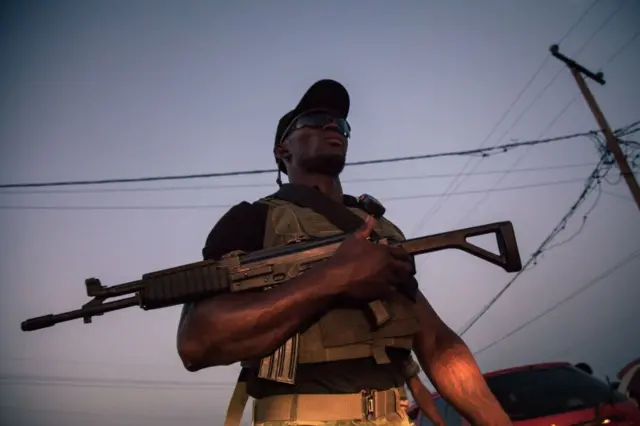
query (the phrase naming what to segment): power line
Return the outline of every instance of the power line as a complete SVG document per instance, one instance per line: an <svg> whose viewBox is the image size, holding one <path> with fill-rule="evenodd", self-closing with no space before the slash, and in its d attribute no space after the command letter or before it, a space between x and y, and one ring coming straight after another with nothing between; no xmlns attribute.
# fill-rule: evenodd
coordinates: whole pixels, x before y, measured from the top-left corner
<svg viewBox="0 0 640 426"><path fill-rule="evenodd" d="M413 233L418 232L444 205L448 201L449 197L448 193L453 192L458 189L468 175L464 173L473 159L469 158L460 171L446 188L442 200L438 200L424 215L414 229ZM547 54L541 64L505 111L498 121L494 124L489 133L480 144L478 148L483 148L512 110L549 61L552 55ZM600 0L595 0L587 8L559 41L558 44L565 40L578 26ZM480 162L478 162L471 172L476 170ZM496 144L502 140L506 134L504 134ZM462 176L466 177L459 181Z"/></svg>
<svg viewBox="0 0 640 426"><path fill-rule="evenodd" d="M545 139L517 142L484 148L407 156L403 156L372 160L365 160L345 163L349 166L358 166L390 163L448 157L459 156L480 156L485 157L504 153L515 148L553 143L577 138L583 136L588 136L599 132L597 129L592 131L569 134ZM169 175L132 178L117 178L94 180L85 180L29 183L7 184L0 185L0 189L67 186L76 186L141 182L180 180L248 175L253 175L269 173L275 173L277 169L258 169L254 170L235 171L214 173L178 175Z"/></svg>
<svg viewBox="0 0 640 426"><path fill-rule="evenodd" d="M475 356L500 343L506 339L519 332L538 320L554 311L563 305L597 284L602 282L606 278L636 258L640 256L640 249L638 249L622 260L612 266L595 278L591 280L549 308L533 318L514 329L500 338L474 352Z"/></svg>
<svg viewBox="0 0 640 426"><path fill-rule="evenodd" d="M627 126L621 127L620 131L625 133L628 134L637 133L640 129L640 121L637 121Z"/></svg>
<svg viewBox="0 0 640 426"><path fill-rule="evenodd" d="M182 415L173 413L158 414L156 410L144 410L147 411L152 411L156 414L150 415L145 412L126 413L124 412L109 410L107 412L89 411L70 410L58 408L28 407L18 406L0 405L0 409L5 410L14 410L23 413L26 411L36 413L43 413L49 416L53 414L78 415L94 417L96 416L113 418L116 417L131 419L132 417L138 419L142 418L152 420L169 419L174 420L195 420L204 423L211 418L211 414L194 415L190 413ZM24 424L24 419L20 422Z"/></svg>
<svg viewBox="0 0 640 426"><path fill-rule="evenodd" d="M585 213L582 218L582 222L578 229L570 236L562 241L549 246L545 250L546 253L553 249L566 244L570 242L578 236L583 230L586 225L589 216L593 211L598 204L598 203L602 194L601 184L597 186L598 191L596 198L592 205Z"/></svg>
<svg viewBox="0 0 640 426"><path fill-rule="evenodd" d="M0 195L21 195L44 194L81 194L123 192L146 192L200 190L230 189L247 188L269 188L273 187L273 183L255 182L256 183L236 184L229 184L171 187L163 187L147 188L143 187L131 188L107 188L85 189L57 190L10 190L0 191ZM416 180L433 179L457 176L459 173L439 173L435 174L429 174L364 178L357 178L340 180L343 183L361 183L382 182ZM512 170L512 173L520 173L555 170L568 169L572 168L593 167L595 163L589 162L560 165L523 168ZM505 172L505 170L493 170L489 171L469 173L469 175L478 176L488 176Z"/></svg>
<svg viewBox="0 0 640 426"><path fill-rule="evenodd" d="M559 351L554 351L551 356L547 357L547 359L556 358L554 359L564 358L567 353L572 351L588 342L593 344L593 334L591 330L587 330L587 336L577 340L572 340L567 342L568 344L565 348ZM634 323L637 318L637 313L632 311L630 314L618 319L618 321L608 325L602 329L601 327L599 334L607 334L611 331L620 329L620 324L629 323Z"/></svg>
<svg viewBox="0 0 640 426"><path fill-rule="evenodd" d="M606 64L612 62L629 47L630 47L633 42L640 36L640 30L639 30L629 39L612 55L609 58L605 63Z"/></svg>
<svg viewBox="0 0 640 426"><path fill-rule="evenodd" d="M606 195L612 196L612 197L624 200L631 203L635 203L634 200L629 197L613 192L605 191L607 190L602 190L602 193Z"/></svg>
<svg viewBox="0 0 640 426"><path fill-rule="evenodd" d="M530 266L535 265L538 259L543 253L551 241L564 230L568 222L595 187L600 186L600 180L613 165L608 154L602 156L598 164L586 181L583 190L577 199L559 222L531 256L520 271L513 276L513 277L470 322L459 334L462 336L477 323L480 319L515 282ZM601 169L606 165L605 172L601 174Z"/></svg>
<svg viewBox="0 0 640 426"><path fill-rule="evenodd" d="M138 369L143 368L153 368L164 369L165 371L170 370L173 368L183 370L182 363L162 364L140 363L130 362L122 363L110 361L103 361L70 359L54 358L48 356L44 358L25 356L3 356L0 357L0 362L33 362L41 364L45 362L50 364L53 363L59 363L75 365L94 365L118 367L130 367Z"/></svg>
<svg viewBox="0 0 640 426"><path fill-rule="evenodd" d="M477 212L479 207L487 200L492 189L504 180L519 163L523 160L527 153L526 149L516 160L509 169L505 171L502 175L484 195L477 203L462 216L457 223L456 226L460 225L472 212ZM578 95L576 95L548 124L541 133L539 137L542 137L562 116L577 99Z"/></svg>
<svg viewBox="0 0 640 426"><path fill-rule="evenodd" d="M213 389L222 387L226 388L235 384L232 382L195 382L160 380L126 379L116 379L64 376L24 375L2 375L0 378L0 383L8 383L26 385L49 385L54 386L87 387L148 388L147 387L173 389Z"/></svg>
<svg viewBox="0 0 640 426"><path fill-rule="evenodd" d="M568 38L568 37L577 27L590 12L595 6L597 4L601 2L601 0L594 0L591 4L583 13L578 19L570 28L564 36L559 39L558 44L560 44ZM548 55L547 60L549 57Z"/></svg>
<svg viewBox="0 0 640 426"><path fill-rule="evenodd" d="M514 129L516 125L542 97L564 71L561 67L551 80L538 94L533 100L512 123L510 127L503 133L496 143L498 144ZM620 11L626 3L622 2L589 37L573 55L574 56L579 55ZM419 228L422 228L444 205L449 198L445 198L441 204L434 207L433 211L428 211L419 223ZM542 136L556 122L577 99L577 94L556 117L551 122L541 134ZM594 1L578 20L571 29L557 44L561 43L589 12L595 5L599 1ZM463 178L452 188L454 181L447 190L455 191L463 184L466 178ZM468 211L468 213L474 211L487 198L485 197L480 201L476 207ZM526 154L527 150L520 156L514 165L520 162ZM480 161L470 170L473 172L478 168L481 163ZM463 169L466 170L466 163ZM465 216L461 221L467 218ZM467 163L469 165L470 159Z"/></svg>
<svg viewBox="0 0 640 426"><path fill-rule="evenodd" d="M592 34L576 52L571 56L576 57L584 51L584 50L595 38L610 22L627 4L631 4L631 1L627 0L628 1L621 1L617 8L612 12Z"/></svg>
<svg viewBox="0 0 640 426"><path fill-rule="evenodd" d="M621 140L620 138L619 142L621 145L630 148L635 149L639 149L640 147L640 143L636 141L626 140Z"/></svg>
<svg viewBox="0 0 640 426"><path fill-rule="evenodd" d="M640 31L639 31L623 44L622 47L606 60L600 68L611 62L619 56L624 50L630 46L631 42L640 36ZM577 94L554 119L547 126L543 132L541 132L538 138L542 137L568 109L578 98ZM489 193L488 193L476 203L473 208L468 210L466 214L459 220L456 226L460 225L471 213L476 211L480 206L488 197ZM617 129L614 133L618 136L629 135L624 131L631 132L633 128L639 123L635 122L630 125L623 128ZM621 3L619 6L598 29L594 34L596 34L605 27L608 22L619 12L625 3ZM528 151L526 148L519 158L511 165L512 169L520 163L520 161L524 158ZM512 171L510 170L503 175L495 184L496 185L502 181ZM586 43L578 51L576 55L586 47ZM552 81L552 83L563 70L561 69ZM543 91L543 92L551 85L549 84ZM593 39L593 34L589 40ZM635 129L634 133L639 129Z"/></svg>
<svg viewBox="0 0 640 426"><path fill-rule="evenodd" d="M565 69L560 69L555 75L549 83L529 105L523 112L514 122L498 141L498 143L510 132L524 115L528 112L531 107L537 103L542 96L551 86L562 73ZM621 2L619 6L608 17L592 34L574 54L573 56L579 55L590 43L601 30L605 28L608 23L620 12L625 3ZM576 94L569 102L554 118L537 137L541 138L559 119L579 97ZM466 214L460 219L456 226L465 220L471 212L475 212L487 199L489 194L487 193L484 197L479 200L472 209L468 210ZM529 151L525 150L516 160L512 165L512 169L521 162ZM508 171L496 182L496 186L501 181L512 171ZM605 64L609 62L608 60Z"/></svg>
<svg viewBox="0 0 640 426"><path fill-rule="evenodd" d="M500 183L508 174L512 173L514 169L524 157L527 151L525 150L522 154L512 165L510 169L505 172L484 195L481 199L477 201L473 208L469 209L458 221L455 226L458 226L467 219L472 212L476 212L482 203L488 199L492 189ZM570 105L576 100L578 95L576 95L547 126L540 134L539 138L543 136L546 131L561 117L563 113L567 111ZM616 130L615 134L618 136L626 135L637 132L640 129L633 129L639 122L635 122L630 125L620 129ZM604 149L603 154L606 153L606 148L602 148L605 146L599 139L596 138L597 146ZM598 138L595 134L591 137Z"/></svg>
<svg viewBox="0 0 640 426"><path fill-rule="evenodd" d="M209 209L228 208L233 207L233 204L215 204L211 205L166 205L144 206L20 206L0 205L0 210L65 210L69 211L78 210L84 211L93 210L192 210ZM556 180L548 182L529 184L492 189L492 192L502 192L568 184L582 182L584 179L569 179L565 180ZM435 193L433 194L420 194L401 196L381 197L383 201L397 201L442 197L442 193ZM486 190L472 190L457 192L452 195L458 196L475 194L487 192Z"/></svg>

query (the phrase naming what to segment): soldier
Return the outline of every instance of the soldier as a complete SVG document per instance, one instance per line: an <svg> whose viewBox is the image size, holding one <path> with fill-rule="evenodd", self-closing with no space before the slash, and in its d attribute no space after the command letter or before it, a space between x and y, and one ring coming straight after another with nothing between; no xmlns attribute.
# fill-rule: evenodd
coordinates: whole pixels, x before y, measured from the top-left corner
<svg viewBox="0 0 640 426"><path fill-rule="evenodd" d="M365 224L345 240L330 259L268 291L224 294L184 307L177 333L177 350L186 369L193 372L210 367L243 362L242 384L254 399L253 420L255 426L319 426L370 425L407 426L409 422L400 404L405 382L400 367L413 350L426 373L443 397L474 425L509 426L510 420L490 391L468 347L439 317L419 290L413 296L399 291L407 283L415 283L413 261L404 249L369 242L372 233L395 240L405 239L398 228L386 219L369 216L355 198L343 194L339 176L344 167L351 130L347 120L350 103L349 94L341 84L332 80L321 80L311 86L294 109L283 116L278 123L273 152L280 171L287 174L291 185L310 191L360 216ZM305 239L340 234L340 230L323 216L308 208L280 199L275 194L252 203L243 202L230 209L211 230L203 250L204 258L215 259L234 251L249 252ZM264 359L276 362L274 355L286 341L299 335L295 380L281 380L271 376L274 371ZM392 318L381 327L373 330L362 304L383 299ZM293 371L293 365L279 363L278 375Z"/></svg>

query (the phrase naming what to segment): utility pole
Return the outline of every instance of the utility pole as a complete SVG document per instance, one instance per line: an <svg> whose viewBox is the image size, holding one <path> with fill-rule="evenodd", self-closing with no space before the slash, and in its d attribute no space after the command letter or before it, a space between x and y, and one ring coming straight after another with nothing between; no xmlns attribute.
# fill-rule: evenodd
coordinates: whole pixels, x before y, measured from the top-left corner
<svg viewBox="0 0 640 426"><path fill-rule="evenodd" d="M553 56L567 65L576 81L579 88L605 137L607 149L612 153L635 201L638 208L640 209L640 188L632 172L620 147L618 139L613 133L603 113L600 109L594 97L582 75L602 85L606 84L602 72L594 73L577 63L573 60L559 53L559 45L552 45L549 50Z"/></svg>

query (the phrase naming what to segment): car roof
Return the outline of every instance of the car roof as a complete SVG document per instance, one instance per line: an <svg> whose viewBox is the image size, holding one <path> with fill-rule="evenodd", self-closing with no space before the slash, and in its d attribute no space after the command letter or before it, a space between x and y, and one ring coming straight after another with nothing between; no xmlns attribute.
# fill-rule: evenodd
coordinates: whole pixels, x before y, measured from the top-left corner
<svg viewBox="0 0 640 426"><path fill-rule="evenodd" d="M617 375L618 379L622 379L632 368L639 364L640 364L640 358L637 359L633 361L632 361L623 367Z"/></svg>

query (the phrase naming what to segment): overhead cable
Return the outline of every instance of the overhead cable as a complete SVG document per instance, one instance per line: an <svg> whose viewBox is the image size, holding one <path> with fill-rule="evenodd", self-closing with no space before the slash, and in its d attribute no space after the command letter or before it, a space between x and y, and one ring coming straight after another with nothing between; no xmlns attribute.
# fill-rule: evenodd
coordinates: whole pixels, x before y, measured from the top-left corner
<svg viewBox="0 0 640 426"><path fill-rule="evenodd" d="M381 159L347 162L346 166L358 166L399 162L459 156L478 156L485 157L503 153L516 148L554 143L591 135L600 131L593 130L586 132L581 132L543 139L509 143L497 146L465 150L407 156L394 157ZM132 178L116 178L92 180L83 180L8 184L0 184L0 189L69 186L77 186L158 181L181 180L249 175L274 173L278 170L274 169L261 169L211 173L176 175L168 175Z"/></svg>
<svg viewBox="0 0 640 426"><path fill-rule="evenodd" d="M496 145L500 143L515 127L520 121L541 98L559 77L564 72L564 68L560 68L548 84L544 87L511 124L509 128L505 130L500 138L496 141ZM578 56L624 7L627 3L621 2L618 6L591 35L572 56ZM437 202L433 209L426 213L423 218L419 223L419 228L415 231L418 231L435 216L435 215L444 205L449 198L445 198L439 205ZM539 138L546 133L577 99L576 95L559 113L547 126ZM595 1L590 6L574 25L572 29L576 27L595 5L599 1ZM454 187L455 179L447 190L455 191L463 184L466 178L462 178ZM523 159L527 152L526 149L517 160L513 167ZM471 170L471 172L475 171L481 163L479 160ZM566 39L569 33L556 44L559 44ZM476 207L468 212L476 211ZM486 198L477 203L481 204ZM466 166L462 170L466 170ZM467 164L471 161L470 159Z"/></svg>
<svg viewBox="0 0 640 426"><path fill-rule="evenodd" d="M22 375L10 374L8 375L0 375L0 383L6 384L10 383L14 384L37 385L67 386L88 387L127 387L142 388L146 387L176 389L184 388L197 389L204 389L226 387L233 386L232 382L194 382L166 380L124 379L101 378L91 377L58 376L36 375Z"/></svg>
<svg viewBox="0 0 640 426"><path fill-rule="evenodd" d="M525 263L520 271L514 275L512 279L501 289L459 333L461 337L468 332L491 308L528 268L534 265L556 236L564 230L568 222L575 214L578 209L584 202L588 196L594 189L600 185L600 180L608 172L612 165L610 155L603 155L598 164L587 179L584 185L582 192L563 217Z"/></svg>
<svg viewBox="0 0 640 426"><path fill-rule="evenodd" d="M596 277L580 287L576 290L547 309L521 325L515 328L500 338L496 340L476 351L474 351L474 355L477 355L500 343L513 335L518 333L530 325L549 314L587 290L600 283L606 278L640 256L640 248L618 262Z"/></svg>
<svg viewBox="0 0 640 426"><path fill-rule="evenodd" d="M134 192L154 192L200 190L232 189L247 188L273 188L274 183L258 182L252 183L241 183L188 186L139 187L94 188L90 189L18 189L0 190L0 195L22 195L45 194L80 194ZM443 178L456 176L458 173L430 173L428 174L393 176L367 177L363 178L341 179L341 183L363 183L419 180ZM574 168L593 167L595 164L591 162L566 164L550 166L544 166L514 169L512 173L521 173L556 170L562 170ZM478 172L473 173L474 176L488 176L502 173L506 170L488 170L490 171Z"/></svg>
<svg viewBox="0 0 640 426"><path fill-rule="evenodd" d="M460 171L450 183L444 191L443 198L436 201L433 205L423 216L414 229L413 233L419 232L435 215L444 205L450 199L448 194L457 190L467 178L465 171L474 158L469 158ZM494 124L489 133L480 144L478 148L483 148L509 114L549 61L552 56L547 54L541 64L505 111L498 121ZM566 39L601 0L595 0L590 4L560 40L558 44ZM524 113L523 113L500 138L495 145L499 144L510 129L512 129ZM478 167L481 162L477 162L474 168L470 169L472 174Z"/></svg>
<svg viewBox="0 0 640 426"><path fill-rule="evenodd" d="M207 209L230 208L234 206L231 204L218 204L204 205L152 205L148 206L142 205L120 206L44 206L32 205L28 206L22 205L0 205L0 210L55 210L68 211L79 210L83 211L94 210L198 210ZM535 188L568 184L582 182L584 179L568 179L566 180L556 180L548 182L528 184L493 189L494 192L502 192ZM441 197L440 193L432 194L420 194L401 196L380 197L384 202L393 201L410 200ZM457 196L483 193L487 190L472 190L468 191L462 191L452 194Z"/></svg>

